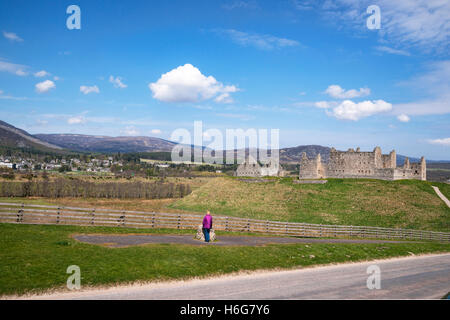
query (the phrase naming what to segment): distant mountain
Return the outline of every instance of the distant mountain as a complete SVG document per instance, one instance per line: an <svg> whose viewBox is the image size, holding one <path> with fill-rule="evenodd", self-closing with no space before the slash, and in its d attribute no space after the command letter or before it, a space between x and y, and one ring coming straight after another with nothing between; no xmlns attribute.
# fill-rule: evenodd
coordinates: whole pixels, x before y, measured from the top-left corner
<svg viewBox="0 0 450 320"><path fill-rule="evenodd" d="M105 136L99 136L76 134L41 134L31 135L25 131L0 120L0 147L26 148L49 152L68 152L65 149L81 152L115 153L119 152L123 153L138 152L171 152L173 148L177 143L160 138L140 136L136 137L124 136L115 137ZM320 154L323 162L328 162L330 151L329 147L317 145L304 145L300 146L280 149L280 162L287 164L296 164L300 162L302 153L305 152L308 158L313 158ZM405 159L404 155L397 155L397 164L402 165ZM446 163L450 162L449 160L445 160L435 161L427 159L427 163ZM408 157L411 162L419 162L419 158Z"/></svg>
<svg viewBox="0 0 450 320"><path fill-rule="evenodd" d="M21 129L15 127L5 122L0 120L0 146L5 147L18 148L22 148L39 151L48 152L59 152L63 149L60 146L54 145L31 135L25 131Z"/></svg>
<svg viewBox="0 0 450 320"><path fill-rule="evenodd" d="M91 152L115 153L119 152L123 153L136 152L170 152L175 144L177 143L166 140L160 138L140 136L136 137L122 136L116 137L73 134L36 134L35 137L39 139L58 146L76 151Z"/></svg>
<svg viewBox="0 0 450 320"><path fill-rule="evenodd" d="M299 163L301 159L302 153L305 152L308 158L315 158L320 153L322 161L327 162L329 161L330 148L318 145L304 145L300 146L280 149L279 155L281 163Z"/></svg>

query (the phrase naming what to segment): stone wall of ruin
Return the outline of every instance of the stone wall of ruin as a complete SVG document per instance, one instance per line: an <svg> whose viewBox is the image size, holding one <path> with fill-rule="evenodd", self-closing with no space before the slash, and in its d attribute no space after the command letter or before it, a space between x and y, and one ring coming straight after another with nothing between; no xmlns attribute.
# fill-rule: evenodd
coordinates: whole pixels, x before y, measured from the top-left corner
<svg viewBox="0 0 450 320"><path fill-rule="evenodd" d="M317 179L325 177L327 176L326 168L321 161L321 158L319 153L315 159L308 159L305 152L302 155L302 159L300 165L300 176L299 174L300 179Z"/></svg>
<svg viewBox="0 0 450 320"><path fill-rule="evenodd" d="M236 171L235 175L238 176L242 176L257 177L261 176L261 169L259 165L255 163L251 164L247 163L242 163L244 164L239 165Z"/></svg>
<svg viewBox="0 0 450 320"><path fill-rule="evenodd" d="M376 147L372 152L361 152L358 147L357 150L350 149L346 152L342 151L338 151L333 148L331 149L329 162L326 164L317 161L319 157L315 159L308 159L306 155L302 155L299 177L301 179L338 178L371 178L387 180L408 179L415 179L426 180L426 163L423 157L420 163L414 163L410 164L408 159L406 159L404 166L396 168L396 154L394 150L389 155L383 155L380 148Z"/></svg>
<svg viewBox="0 0 450 320"><path fill-rule="evenodd" d="M247 159L245 162L239 165L235 173L235 176L257 177L268 176L284 176L284 171L280 167L278 163L275 163L271 161L267 164L261 165L253 159Z"/></svg>

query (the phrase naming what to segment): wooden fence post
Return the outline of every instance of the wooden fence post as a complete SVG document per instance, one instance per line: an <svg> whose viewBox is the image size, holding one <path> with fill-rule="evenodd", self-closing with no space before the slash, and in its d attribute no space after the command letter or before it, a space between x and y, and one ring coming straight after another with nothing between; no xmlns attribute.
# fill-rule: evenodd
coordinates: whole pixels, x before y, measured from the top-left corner
<svg viewBox="0 0 450 320"><path fill-rule="evenodd" d="M152 216L152 228L154 228L155 224L155 214L153 211Z"/></svg>
<svg viewBox="0 0 450 320"><path fill-rule="evenodd" d="M91 220L91 224L93 225L95 221L94 222L95 218L95 207L92 211L91 216L92 216Z"/></svg>
<svg viewBox="0 0 450 320"><path fill-rule="evenodd" d="M247 222L247 232L250 232L250 219L248 219Z"/></svg>
<svg viewBox="0 0 450 320"><path fill-rule="evenodd" d="M177 229L180 229L181 225L181 215L178 215L178 222Z"/></svg>
<svg viewBox="0 0 450 320"><path fill-rule="evenodd" d="M225 231L228 231L228 217L229 216L225 217Z"/></svg>
<svg viewBox="0 0 450 320"><path fill-rule="evenodd" d="M59 224L60 222L60 208L58 205L57 214L57 218L56 223Z"/></svg>
<svg viewBox="0 0 450 320"><path fill-rule="evenodd" d="M121 216L120 215L121 222L121 226L124 227L125 225L126 211L121 212L124 214Z"/></svg>
<svg viewBox="0 0 450 320"><path fill-rule="evenodd" d="M24 203L21 204L21 209L18 210L17 219L17 223L22 223L23 221L24 204Z"/></svg>

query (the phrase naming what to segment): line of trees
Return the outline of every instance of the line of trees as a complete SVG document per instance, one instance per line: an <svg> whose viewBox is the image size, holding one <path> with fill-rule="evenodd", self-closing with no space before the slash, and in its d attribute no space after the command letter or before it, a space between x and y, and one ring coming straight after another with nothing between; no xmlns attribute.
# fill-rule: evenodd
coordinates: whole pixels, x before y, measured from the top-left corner
<svg viewBox="0 0 450 320"><path fill-rule="evenodd" d="M71 180L63 178L59 178L50 182L46 180L42 181L29 181L25 182L13 181L4 181L0 182L0 197L26 197L31 196L55 198L66 197L106 198L118 198L122 199L127 198L153 199L172 198L181 198L191 193L191 189L189 184L175 183L158 181L154 182L143 182L139 181L133 182L93 182L81 180Z"/></svg>

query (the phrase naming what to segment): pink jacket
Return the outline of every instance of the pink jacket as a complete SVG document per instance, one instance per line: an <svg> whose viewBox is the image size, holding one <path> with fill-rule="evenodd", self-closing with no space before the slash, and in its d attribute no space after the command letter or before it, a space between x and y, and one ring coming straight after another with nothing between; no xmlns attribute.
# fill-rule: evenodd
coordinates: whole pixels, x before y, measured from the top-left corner
<svg viewBox="0 0 450 320"><path fill-rule="evenodd" d="M210 229L212 228L213 220L211 215L205 215L205 217L203 219L203 228Z"/></svg>

